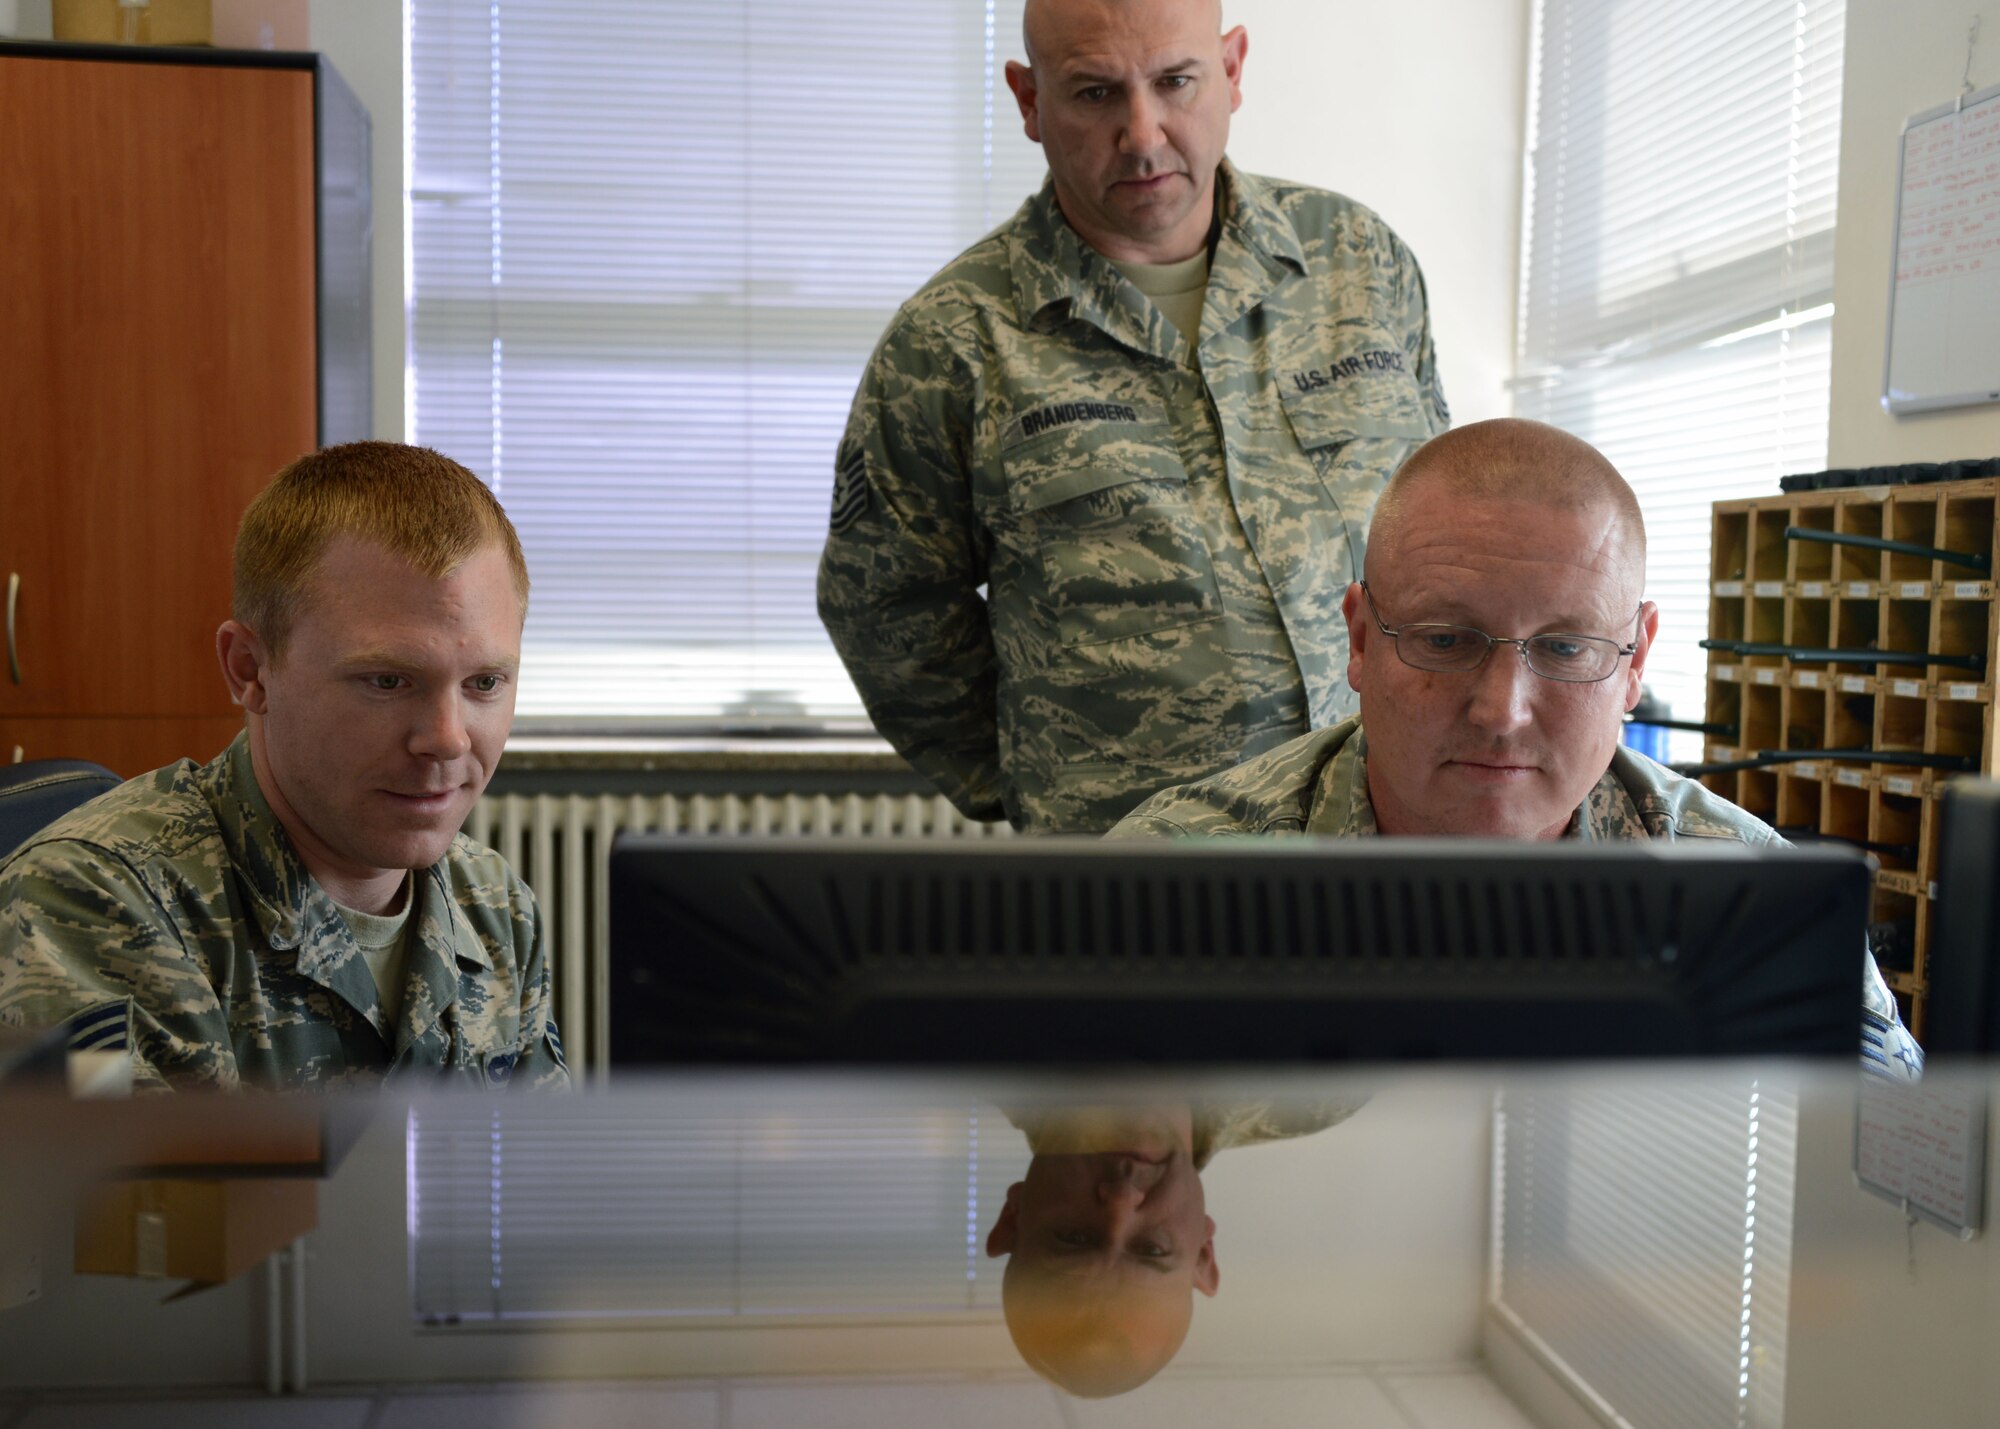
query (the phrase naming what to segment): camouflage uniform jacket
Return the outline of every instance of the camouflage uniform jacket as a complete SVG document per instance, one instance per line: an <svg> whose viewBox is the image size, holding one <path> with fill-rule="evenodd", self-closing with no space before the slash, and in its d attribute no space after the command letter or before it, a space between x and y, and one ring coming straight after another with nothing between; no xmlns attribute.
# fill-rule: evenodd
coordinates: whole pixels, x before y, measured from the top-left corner
<svg viewBox="0 0 2000 1429"><path fill-rule="evenodd" d="M204 767L187 760L127 782L50 825L0 863L0 1021L33 1027L68 1023L72 1048L130 1049L137 1087L315 1088L342 1081L445 1074L469 1082L562 1086L568 1078L550 1007L550 989L536 900L497 854L459 835L439 863L415 875L416 921L400 1023L385 1023L373 975L334 903L299 861L257 784L245 736Z"/></svg>
<svg viewBox="0 0 2000 1429"><path fill-rule="evenodd" d="M1409 251L1373 212L1338 195L1244 175L1221 165L1221 213L1198 340L1190 344L1149 300L1062 220L1049 184L1008 223L944 268L894 318L862 378L839 454L832 520L819 574L819 612L880 732L965 813L1040 832L1102 832L1152 791L1221 769L1353 711L1341 597L1359 571L1375 499L1400 460L1448 422L1436 372L1422 276Z"/></svg>
<svg viewBox="0 0 2000 1429"><path fill-rule="evenodd" d="M1365 1104L1366 1096L1356 1095L1344 1099L1328 1100L1212 1102L1198 1099L1192 1103L1192 1161L1197 1170L1204 1169L1218 1152L1225 1150L1306 1136L1346 1120ZM1025 1134L1032 1154L1043 1154L1050 1139L1048 1134L1064 1114L1060 1106L1009 1107L1004 1110L1010 1122Z"/></svg>
<svg viewBox="0 0 2000 1429"><path fill-rule="evenodd" d="M1365 736L1358 717L1298 739L1238 767L1184 787L1163 791L1118 824L1109 837L1128 838L1304 833L1336 837L1366 837L1379 833L1367 785ZM1700 785L1621 745L1606 771L1573 815L1566 836L1585 840L1710 839L1783 846L1785 841L1769 825ZM1914 1078L1922 1068L1922 1052L1900 1023L1897 1005L1872 958L1864 949L1863 1066L1886 1076Z"/></svg>

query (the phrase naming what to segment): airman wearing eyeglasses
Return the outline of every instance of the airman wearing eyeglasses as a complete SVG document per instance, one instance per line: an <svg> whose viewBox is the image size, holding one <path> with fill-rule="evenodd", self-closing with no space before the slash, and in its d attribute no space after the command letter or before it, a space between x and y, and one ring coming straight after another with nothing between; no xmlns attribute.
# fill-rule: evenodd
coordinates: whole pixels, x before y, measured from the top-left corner
<svg viewBox="0 0 2000 1429"><path fill-rule="evenodd" d="M1778 845L1782 838L1760 819L1619 743L1624 715L1636 704L1660 614L1643 596L1647 541L1637 498L1612 465L1588 443L1541 423L1503 418L1462 427L1425 443L1401 468L1378 504L1362 581L1349 586L1342 604L1350 639L1349 681L1359 694L1360 716L1307 735L1226 772L1154 795L1112 830L1113 838L1278 833L1457 836L1538 840L1712 839ZM1863 1063L1886 1076L1915 1076L1923 1056L1899 1023L1895 1002L1870 958L1864 984Z"/></svg>

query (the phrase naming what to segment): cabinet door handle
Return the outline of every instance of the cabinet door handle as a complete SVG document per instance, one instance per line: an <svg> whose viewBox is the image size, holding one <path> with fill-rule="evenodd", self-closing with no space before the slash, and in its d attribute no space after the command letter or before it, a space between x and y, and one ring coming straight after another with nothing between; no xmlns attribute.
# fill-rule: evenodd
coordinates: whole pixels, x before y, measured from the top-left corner
<svg viewBox="0 0 2000 1429"><path fill-rule="evenodd" d="M19 661L16 627L17 610L21 579L18 571L9 574L6 604L6 637L8 662L13 683L19 685L24 682Z"/></svg>

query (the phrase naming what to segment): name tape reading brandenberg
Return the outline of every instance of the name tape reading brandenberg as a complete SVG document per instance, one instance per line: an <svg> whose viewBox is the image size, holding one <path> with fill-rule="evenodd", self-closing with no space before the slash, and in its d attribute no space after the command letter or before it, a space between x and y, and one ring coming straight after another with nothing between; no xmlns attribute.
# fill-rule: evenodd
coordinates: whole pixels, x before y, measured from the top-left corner
<svg viewBox="0 0 2000 1429"><path fill-rule="evenodd" d="M1059 403L1026 413L1020 418L1022 438L1026 438L1048 429L1083 420L1135 423L1140 419L1135 408L1128 405L1087 401Z"/></svg>
<svg viewBox="0 0 2000 1429"><path fill-rule="evenodd" d="M1328 369L1312 369L1291 374L1291 379L1299 391L1307 392L1319 389L1366 371L1392 371L1400 373L1406 371L1402 352L1390 350L1369 350L1332 363Z"/></svg>

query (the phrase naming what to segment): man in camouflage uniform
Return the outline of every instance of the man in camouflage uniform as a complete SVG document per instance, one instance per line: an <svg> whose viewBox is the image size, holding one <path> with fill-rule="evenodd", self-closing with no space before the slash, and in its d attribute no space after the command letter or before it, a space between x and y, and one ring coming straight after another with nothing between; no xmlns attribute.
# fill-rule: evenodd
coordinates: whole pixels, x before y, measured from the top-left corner
<svg viewBox="0 0 2000 1429"><path fill-rule="evenodd" d="M1376 494L1403 456L1448 422L1433 355L1422 276L1408 250L1374 213L1338 195L1243 174L1222 158L1247 43L1241 26L1221 35L1218 0L1031 0L1025 19L1030 63L1007 68L1030 137L1045 147L1051 178L1009 223L945 267L894 319L863 376L839 452L831 525L819 576L819 611L880 732L965 813L1035 831L1103 831L1149 792L1226 766L1353 711L1340 599L1359 568Z"/></svg>
<svg viewBox="0 0 2000 1429"><path fill-rule="evenodd" d="M535 898L497 855L456 833L493 772L511 723L528 578L518 539L497 502L470 472L431 451L369 441L307 455L280 473L245 515L236 546L234 616L218 630L218 654L246 731L206 767L187 760L130 781L50 825L0 863L0 1022L66 1027L71 1048L129 1051L136 1087L296 1088L397 1076L556 1087L567 1083Z"/></svg>
<svg viewBox="0 0 2000 1429"><path fill-rule="evenodd" d="M1363 583L1350 587L1343 604L1351 641L1349 679L1360 694L1360 715L1201 781L1160 792L1115 826L1111 837L1178 837L1255 834L1474 836L1550 840L1717 839L1755 845L1784 844L1762 820L1619 743L1623 716L1639 699L1642 670L1658 628L1658 607L1644 599L1645 533L1636 496L1601 454L1574 437L1537 423L1508 419L1472 424L1429 442L1407 462L1380 500ZM1872 959L1864 951L1863 1062L1884 1077L1915 1078L1923 1062Z"/></svg>
<svg viewBox="0 0 2000 1429"><path fill-rule="evenodd" d="M1008 1108L1006 1115L1027 1137L1033 1158L1023 1180L1011 1185L985 1245L989 1256L1008 1256L1001 1296L1010 1335L1030 1368L1075 1395L1096 1397L1125 1392L1146 1382L1173 1358L1190 1328L1195 1290L1212 1297L1220 1287L1214 1235L1199 1174L1221 1150L1308 1135L1352 1116L1366 1098L1295 1103L1167 1101L1149 1105L1042 1105Z"/></svg>

